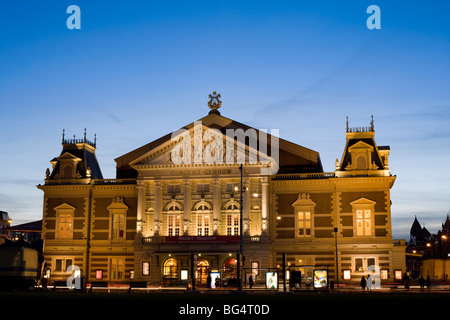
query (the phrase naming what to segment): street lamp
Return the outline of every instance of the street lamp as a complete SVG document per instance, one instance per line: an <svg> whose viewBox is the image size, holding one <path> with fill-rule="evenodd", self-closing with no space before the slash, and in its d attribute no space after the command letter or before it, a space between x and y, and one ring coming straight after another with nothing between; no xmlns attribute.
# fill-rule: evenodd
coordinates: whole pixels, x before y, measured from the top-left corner
<svg viewBox="0 0 450 320"><path fill-rule="evenodd" d="M338 228L335 227L334 229L335 237L335 258L336 262L335 266L336 272L336 288L340 287L339 286L339 279L338 262L338 255L337 238Z"/></svg>
<svg viewBox="0 0 450 320"><path fill-rule="evenodd" d="M239 168L240 170L240 230L239 234L240 238L239 245L239 250L237 267L238 287L238 291L242 291L241 270L241 260L243 260L243 207L243 164L241 164Z"/></svg>

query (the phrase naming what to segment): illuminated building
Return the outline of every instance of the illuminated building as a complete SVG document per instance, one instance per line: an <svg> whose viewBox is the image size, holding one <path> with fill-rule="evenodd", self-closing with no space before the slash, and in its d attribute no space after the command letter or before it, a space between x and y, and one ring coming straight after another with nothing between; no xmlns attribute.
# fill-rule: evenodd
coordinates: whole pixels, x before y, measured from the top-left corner
<svg viewBox="0 0 450 320"><path fill-rule="evenodd" d="M309 266L326 266L331 280L335 279L337 257L339 282L359 280L373 264L380 268L384 280L393 279L395 270L404 271L404 246L394 246L391 231L391 207L390 190L395 180L388 166L389 148L376 146L373 119L369 128L349 128L347 123L346 144L342 158L335 162L335 172L323 172L319 153L275 136L270 132L265 133L222 116L218 111L221 102L218 95L212 95L210 105L211 110L207 116L182 128L184 147L179 149L181 138L171 133L115 159L116 165L116 179L104 179L95 156L96 143L84 139L63 139L61 155L52 160L53 169L47 171L45 184L38 187L44 191L43 221L44 253L53 279L66 279L68 265L77 264L88 282L99 280L112 282L145 281L157 285L183 285L195 273L198 285L206 284L209 272L216 272L222 279L220 286L235 285L241 226L244 258L243 275L255 274L256 280L264 279L266 271L279 270L284 264L289 271L302 271L302 281L306 280ZM227 136L229 129L236 133L240 128L249 135L243 144L236 138ZM237 150L243 150L246 157L241 180ZM228 154L223 146L237 148L230 161L217 161ZM274 145L277 149L279 170L268 175L266 171L274 168ZM251 133L256 133L256 140L267 142L265 153L259 145L252 145ZM212 163L207 161L208 154L216 160ZM195 141L198 133L203 141ZM252 154L259 160L251 162Z"/></svg>

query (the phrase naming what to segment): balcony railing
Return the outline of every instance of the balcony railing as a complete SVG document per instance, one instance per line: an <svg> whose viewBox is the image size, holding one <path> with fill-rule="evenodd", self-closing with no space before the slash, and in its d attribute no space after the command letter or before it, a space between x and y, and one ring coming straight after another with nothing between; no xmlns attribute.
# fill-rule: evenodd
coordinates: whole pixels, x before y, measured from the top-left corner
<svg viewBox="0 0 450 320"><path fill-rule="evenodd" d="M336 177L334 172L328 173L322 172L324 173L302 173L282 174L278 174L273 177L272 180L294 180L313 179L327 179Z"/></svg>

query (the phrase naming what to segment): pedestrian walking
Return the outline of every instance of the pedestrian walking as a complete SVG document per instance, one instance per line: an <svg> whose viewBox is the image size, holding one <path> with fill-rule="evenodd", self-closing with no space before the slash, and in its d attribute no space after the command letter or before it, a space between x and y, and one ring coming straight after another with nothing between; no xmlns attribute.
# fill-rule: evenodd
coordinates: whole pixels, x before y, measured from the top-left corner
<svg viewBox="0 0 450 320"><path fill-rule="evenodd" d="M210 289L211 287L212 279L210 273L208 273L207 280L207 288Z"/></svg>

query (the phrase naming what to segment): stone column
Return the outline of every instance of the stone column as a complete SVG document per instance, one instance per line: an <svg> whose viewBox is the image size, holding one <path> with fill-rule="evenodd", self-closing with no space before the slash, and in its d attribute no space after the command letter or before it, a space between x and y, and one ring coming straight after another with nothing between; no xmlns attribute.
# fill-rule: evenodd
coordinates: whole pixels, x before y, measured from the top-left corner
<svg viewBox="0 0 450 320"><path fill-rule="evenodd" d="M142 180L138 180L137 183L138 198L137 201L137 220L136 231L138 236L142 236L143 226L143 216L145 208L145 182Z"/></svg>
<svg viewBox="0 0 450 320"><path fill-rule="evenodd" d="M159 236L160 234L160 225L162 217L162 183L160 179L156 179L154 180L155 186L155 201L154 222L154 236Z"/></svg>
<svg viewBox="0 0 450 320"><path fill-rule="evenodd" d="M269 203L269 186L268 177L261 177L262 192L261 197L261 234L266 234L268 231L269 222L268 224Z"/></svg>
<svg viewBox="0 0 450 320"><path fill-rule="evenodd" d="M183 180L184 186L184 204L183 225L183 235L188 235L189 233L189 224L191 216L191 188L190 179L185 179Z"/></svg>
<svg viewBox="0 0 450 320"><path fill-rule="evenodd" d="M221 198L220 179L218 178L213 178L213 234L218 236L219 232L219 224L221 208Z"/></svg>
<svg viewBox="0 0 450 320"><path fill-rule="evenodd" d="M250 214L250 185L249 181L251 181L247 178L244 178L243 181L243 233L244 235L248 235L250 230L249 222Z"/></svg>

